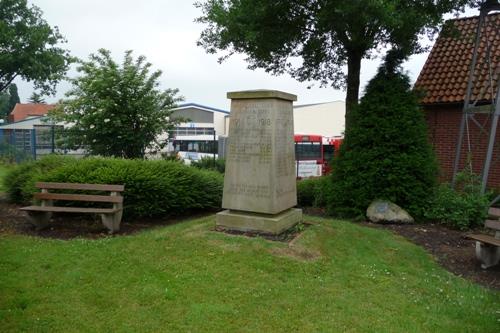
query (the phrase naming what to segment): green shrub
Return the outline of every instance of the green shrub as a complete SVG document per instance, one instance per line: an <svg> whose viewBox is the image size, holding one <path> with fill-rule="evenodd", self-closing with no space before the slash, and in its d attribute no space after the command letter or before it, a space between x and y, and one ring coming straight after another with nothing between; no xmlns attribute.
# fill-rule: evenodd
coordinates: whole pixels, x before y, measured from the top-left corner
<svg viewBox="0 0 500 333"><path fill-rule="evenodd" d="M12 145L5 142L0 142L0 163L9 164L10 164L22 161L31 160L32 158L31 154L19 149L17 149L15 145Z"/></svg>
<svg viewBox="0 0 500 333"><path fill-rule="evenodd" d="M20 203L24 200L31 198L35 190L32 185L36 180L55 182L84 183L119 184L125 184L124 199L124 218L145 217L180 214L190 210L219 208L221 204L223 176L217 172L195 169L177 162L158 160L154 161L117 159L111 158L86 158L65 163L56 168L51 168L45 172L29 171L42 169L38 164L44 160L18 167L22 171L15 174L8 186L9 193L16 193L12 197L13 201ZM23 181L14 181L21 178ZM27 182L31 186L26 186Z"/></svg>
<svg viewBox="0 0 500 333"><path fill-rule="evenodd" d="M298 205L303 207L306 206L313 206L315 196L316 186L317 183L316 178L306 178L308 179L297 180L297 199Z"/></svg>
<svg viewBox="0 0 500 333"><path fill-rule="evenodd" d="M456 175L456 180L455 191L449 185L444 184L436 188L428 204L424 214L427 219L447 225L454 228L463 230L483 225L486 218L490 200L490 194L481 194L481 182L480 178L469 170L467 169Z"/></svg>
<svg viewBox="0 0 500 333"><path fill-rule="evenodd" d="M437 187L431 200L425 212L425 217L430 220L450 226L450 227L463 230L483 225L486 218L489 204L488 197L477 192L470 193L455 191L448 185L443 184Z"/></svg>
<svg viewBox="0 0 500 333"><path fill-rule="evenodd" d="M316 177L299 180L297 182L297 195L298 205L303 207L308 206L321 207L325 207L326 203L326 197L329 190L329 186L331 185L331 181L329 176L324 176L322 177Z"/></svg>
<svg viewBox="0 0 500 333"><path fill-rule="evenodd" d="M316 207L321 207L323 208L327 206L328 202L328 196L331 192L331 186L332 182L331 179L331 175L327 175L329 176L324 176L319 178L317 183L315 195L315 199L313 205Z"/></svg>
<svg viewBox="0 0 500 333"><path fill-rule="evenodd" d="M213 158L214 157L203 156L200 160L191 162L191 166L195 167L199 169L214 170L224 174L225 171L225 160L223 159L215 159L215 162Z"/></svg>
<svg viewBox="0 0 500 333"><path fill-rule="evenodd" d="M359 105L349 112L344 142L340 148L338 157L334 158L332 168L332 184L328 202L329 213L339 216L351 217L364 216L366 209L374 199L384 199L389 200L408 210L416 218L422 217L429 193L436 183L437 165L434 153L428 141L426 125L423 112L419 109L417 96L411 89L409 77L401 72L398 68L386 64L381 67L376 75L368 84Z"/></svg>
<svg viewBox="0 0 500 333"><path fill-rule="evenodd" d="M73 158L60 155L48 155L36 161L28 161L17 165L8 171L4 179L4 185L10 202L21 204L26 204L30 203L35 189L34 185L36 181L40 180L43 175L58 167L74 162Z"/></svg>

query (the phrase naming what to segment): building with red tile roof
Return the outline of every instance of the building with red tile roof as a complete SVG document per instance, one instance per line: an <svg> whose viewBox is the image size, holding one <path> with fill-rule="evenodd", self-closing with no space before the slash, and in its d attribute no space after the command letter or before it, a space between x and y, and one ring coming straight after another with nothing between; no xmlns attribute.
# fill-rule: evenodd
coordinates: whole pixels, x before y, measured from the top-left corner
<svg viewBox="0 0 500 333"><path fill-rule="evenodd" d="M14 122L26 119L27 118L37 116L43 116L47 114L51 110L55 107L55 104L40 104L28 103L24 104L20 103L17 103L12 111L9 116L9 122Z"/></svg>
<svg viewBox="0 0 500 333"><path fill-rule="evenodd" d="M443 103L463 103L466 91L478 22L478 17L468 17L448 21L446 27L438 38L416 82L415 86L426 93L422 101L424 105ZM472 92L471 99L490 101L496 94L496 80L493 80L493 87L490 87L486 53L488 45L492 47L490 58L492 62L491 68L498 68L500 56L500 33L493 28L500 29L500 13L487 16L488 24L482 25L481 40L478 52L479 56L475 72L476 83Z"/></svg>
<svg viewBox="0 0 500 333"><path fill-rule="evenodd" d="M441 179L448 181L452 178L454 161L463 109L479 18L478 16L450 20L446 23L430 53L422 70L415 84L415 88L423 92L424 96L421 100L421 104L425 112L429 131L429 136L437 155L441 171ZM481 38L478 50L477 64L475 68L471 101L481 105L491 105L496 94L500 68L500 13L487 15L480 34ZM473 162L472 166L475 173L481 174L485 159L488 137L477 125L469 126L467 137L471 147L470 153L466 143L462 148L459 169L463 169L468 156ZM500 188L500 135L498 130L496 138L497 148L493 156L493 162L489 175L488 186ZM489 129L491 122L490 113L474 114L478 123Z"/></svg>

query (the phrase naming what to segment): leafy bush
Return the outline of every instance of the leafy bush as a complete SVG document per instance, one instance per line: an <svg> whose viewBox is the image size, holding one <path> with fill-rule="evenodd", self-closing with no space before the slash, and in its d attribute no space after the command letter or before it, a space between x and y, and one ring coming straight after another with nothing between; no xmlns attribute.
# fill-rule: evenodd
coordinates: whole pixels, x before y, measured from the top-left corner
<svg viewBox="0 0 500 333"><path fill-rule="evenodd" d="M215 164L213 157L209 157L205 156L200 159L200 160L191 162L191 166L193 166L200 169L213 170L223 173L225 172L225 160L223 159L215 159Z"/></svg>
<svg viewBox="0 0 500 333"><path fill-rule="evenodd" d="M329 176L325 176L321 177L317 177L304 179L297 181L297 195L298 205L304 207L304 206L325 207L326 203L326 197L329 190L328 189L331 185L331 181Z"/></svg>
<svg viewBox="0 0 500 333"><path fill-rule="evenodd" d="M36 161L29 161L19 164L8 171L4 179L4 184L9 200L9 201L20 204L27 204L32 200L32 195L36 190L34 186L35 182L41 179L44 174L46 174L56 168L75 161L73 158L60 155L48 155Z"/></svg>
<svg viewBox="0 0 500 333"><path fill-rule="evenodd" d="M317 184L314 203L312 204L316 207L326 207L328 203L328 196L330 195L331 191L331 175L327 175L329 176L324 176L319 178Z"/></svg>
<svg viewBox="0 0 500 333"><path fill-rule="evenodd" d="M436 188L429 202L424 214L427 219L447 225L454 228L463 230L483 225L486 218L490 200L488 194L482 195L480 191L480 181L479 177L468 170L466 170L456 175L456 190L451 189L449 185L444 184Z"/></svg>
<svg viewBox="0 0 500 333"><path fill-rule="evenodd" d="M331 192L329 196L329 212L335 215L351 217L364 216L366 208L376 198L389 200L406 209L416 218L421 217L429 195L429 190L435 186L437 173L437 165L434 153L428 141L426 125L423 112L419 109L417 96L411 89L409 77L401 72L395 64L383 64L377 74L369 83L359 105L350 112L344 141L340 148L338 157L333 159Z"/></svg>
<svg viewBox="0 0 500 333"><path fill-rule="evenodd" d="M500 189L498 188L496 188L492 190L487 194L488 196L488 201L492 203L492 207L500 208Z"/></svg>
<svg viewBox="0 0 500 333"><path fill-rule="evenodd" d="M10 197L14 201L20 203L32 197L34 191L33 182L38 181L81 183L124 184L124 218L179 214L196 209L210 209L220 207L221 203L223 179L219 173L211 171L200 170L175 162L158 160L154 161L138 160L129 160L110 158L87 158L78 160L72 159L70 163L65 163L55 168L46 168L45 172L37 171L42 169L40 165L45 163L44 159L36 162L20 166L6 178L11 178L7 185Z"/></svg>
<svg viewBox="0 0 500 333"><path fill-rule="evenodd" d="M316 186L317 183L316 178L306 178L308 179L297 180L297 201L299 206L313 206L315 196Z"/></svg>
<svg viewBox="0 0 500 333"><path fill-rule="evenodd" d="M468 193L455 191L448 186L444 184L437 187L432 199L430 200L428 208L425 211L425 217L430 220L444 224L454 228L463 230L483 225L486 218L489 202L487 196L476 193Z"/></svg>

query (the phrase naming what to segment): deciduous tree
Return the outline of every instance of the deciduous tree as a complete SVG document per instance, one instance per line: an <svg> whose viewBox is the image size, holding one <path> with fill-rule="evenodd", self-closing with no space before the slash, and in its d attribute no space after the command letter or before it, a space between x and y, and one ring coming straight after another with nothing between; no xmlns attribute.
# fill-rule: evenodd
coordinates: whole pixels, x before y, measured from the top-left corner
<svg viewBox="0 0 500 333"><path fill-rule="evenodd" d="M207 0L196 4L204 14L196 20L207 25L198 42L209 54L224 50L229 52L221 60L234 53L246 54L250 69L261 68L273 74L288 73L299 81L319 81L322 86L330 85L334 88L346 88L346 104L347 114L358 101L360 79L361 59L375 57L383 48L396 48L401 50L407 55L424 50L419 39L424 34L433 35L442 21L443 14L477 2L472 0L293 0L280 1L259 0Z"/></svg>
<svg viewBox="0 0 500 333"><path fill-rule="evenodd" d="M178 89L160 90L158 80L161 75L161 71L150 72L151 66L143 55L133 59L131 51L126 51L122 65L113 60L108 50L100 49L97 54L92 54L87 61L79 61L80 65L77 69L81 76L70 80L73 87L66 94L67 99L61 101L58 106L48 115L56 122L64 121L68 125L63 134L66 139L69 148L85 148L89 154L130 158L142 158L148 149L153 150L161 148L165 143L159 140L159 136L174 127L177 122L169 118L177 101L183 100L178 95Z"/></svg>
<svg viewBox="0 0 500 333"><path fill-rule="evenodd" d="M49 93L55 93L55 86L64 76L72 59L68 51L58 46L65 41L57 27L51 27L42 17L42 11L34 5L28 6L26 0L0 0L0 92L4 90L17 78L33 82L35 87Z"/></svg>

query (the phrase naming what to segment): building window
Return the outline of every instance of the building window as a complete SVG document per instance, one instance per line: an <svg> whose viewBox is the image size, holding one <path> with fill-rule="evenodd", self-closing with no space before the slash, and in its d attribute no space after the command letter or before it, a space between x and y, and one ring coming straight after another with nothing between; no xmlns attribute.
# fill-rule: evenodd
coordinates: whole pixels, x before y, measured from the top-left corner
<svg viewBox="0 0 500 333"><path fill-rule="evenodd" d="M31 130L27 129L16 129L15 131L14 129L15 140L15 144L16 148L21 150L28 151L31 149Z"/></svg>
<svg viewBox="0 0 500 333"><path fill-rule="evenodd" d="M208 135L214 135L214 128L194 127L178 127L172 131L172 137L183 136L189 136Z"/></svg>
<svg viewBox="0 0 500 333"><path fill-rule="evenodd" d="M212 154L218 152L218 146L217 141L201 140L174 140L173 143L174 150L178 152L191 152L208 153Z"/></svg>

